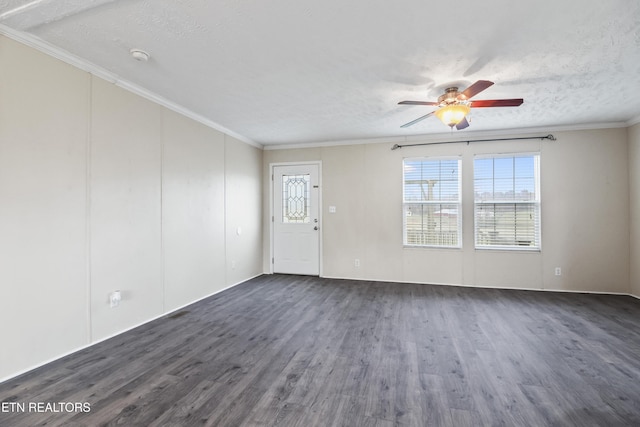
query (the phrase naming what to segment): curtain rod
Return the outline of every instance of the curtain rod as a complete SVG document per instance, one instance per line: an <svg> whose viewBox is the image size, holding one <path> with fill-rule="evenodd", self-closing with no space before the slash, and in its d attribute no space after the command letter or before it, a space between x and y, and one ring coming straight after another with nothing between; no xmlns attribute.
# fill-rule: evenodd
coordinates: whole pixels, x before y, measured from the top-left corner
<svg viewBox="0 0 640 427"><path fill-rule="evenodd" d="M413 146L434 145L442 144L461 143L466 142L468 146L468 144L472 142L485 142L500 141L523 140L538 139L542 140L547 139L552 141L556 141L556 137L551 134L544 136L520 137L509 138L493 139L464 140L460 141L451 141L431 142L411 144L406 144L402 145L396 144L390 150L395 150L400 148Z"/></svg>

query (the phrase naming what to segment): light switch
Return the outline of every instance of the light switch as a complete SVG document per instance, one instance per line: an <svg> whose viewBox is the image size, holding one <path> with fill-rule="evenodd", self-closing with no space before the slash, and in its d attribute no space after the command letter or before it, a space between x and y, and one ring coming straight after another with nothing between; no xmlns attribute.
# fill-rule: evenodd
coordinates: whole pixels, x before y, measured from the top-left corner
<svg viewBox="0 0 640 427"><path fill-rule="evenodd" d="M336 213L336 206L329 206L329 213Z"/></svg>

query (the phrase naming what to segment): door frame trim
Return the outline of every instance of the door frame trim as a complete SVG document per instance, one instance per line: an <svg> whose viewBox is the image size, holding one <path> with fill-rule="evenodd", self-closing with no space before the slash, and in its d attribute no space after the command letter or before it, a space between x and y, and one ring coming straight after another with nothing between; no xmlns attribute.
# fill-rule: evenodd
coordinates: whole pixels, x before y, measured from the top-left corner
<svg viewBox="0 0 640 427"><path fill-rule="evenodd" d="M318 165L318 218L320 227L319 240L319 277L323 277L323 230L322 199L323 190L322 177L322 160L314 161L286 162L269 163L269 216L272 220L268 221L269 227L269 254L268 258L269 270L269 274L274 274L274 265L273 261L274 253L274 196L273 192L274 184L274 168L281 166L293 166Z"/></svg>

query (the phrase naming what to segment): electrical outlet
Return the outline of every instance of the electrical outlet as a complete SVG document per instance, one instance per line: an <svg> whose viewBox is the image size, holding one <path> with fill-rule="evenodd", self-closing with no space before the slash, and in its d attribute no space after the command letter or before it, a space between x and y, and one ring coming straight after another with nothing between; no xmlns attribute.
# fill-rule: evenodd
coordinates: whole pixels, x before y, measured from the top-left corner
<svg viewBox="0 0 640 427"><path fill-rule="evenodd" d="M354 262L354 266L357 268L361 267L360 266L360 261L359 259L355 259Z"/></svg>
<svg viewBox="0 0 640 427"><path fill-rule="evenodd" d="M562 272L561 273L561 269L560 267L556 267L555 270L555 275L557 276L561 276Z"/></svg>
<svg viewBox="0 0 640 427"><path fill-rule="evenodd" d="M113 291L109 296L109 300L110 308L113 308L118 307L121 301L121 293L118 289L117 291Z"/></svg>

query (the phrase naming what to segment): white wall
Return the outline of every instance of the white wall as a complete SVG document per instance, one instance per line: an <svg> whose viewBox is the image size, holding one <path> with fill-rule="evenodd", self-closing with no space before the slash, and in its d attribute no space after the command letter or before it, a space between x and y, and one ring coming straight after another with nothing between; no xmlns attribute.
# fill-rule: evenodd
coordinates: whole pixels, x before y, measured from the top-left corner
<svg viewBox="0 0 640 427"><path fill-rule="evenodd" d="M544 283L551 289L581 290L629 293L629 187L628 144L626 128L617 129L559 133L557 143L549 143L545 147L541 161L543 185L543 200L549 200L543 211L543 246ZM563 267L563 276L557 277L552 274L555 266Z"/></svg>
<svg viewBox="0 0 640 427"><path fill-rule="evenodd" d="M539 140L420 146L391 151L391 143L284 150L266 150L264 154L264 209L268 211L269 182L267 175L270 163L321 160L323 167L323 276L358 279L580 291L629 292L629 192L627 158L627 138L625 129L556 132L557 141ZM522 152L541 151L542 250L538 252L511 252L474 249L473 227L473 158L474 154ZM460 155L463 162L463 249L404 248L402 242L402 161L404 157L441 156ZM269 245L265 243L264 269L269 269ZM264 222L265 242L269 241L269 222ZM562 267L562 276L554 276L555 267ZM327 208L335 205L338 211L331 215ZM361 267L354 267L355 258L360 259Z"/></svg>
<svg viewBox="0 0 640 427"><path fill-rule="evenodd" d="M225 243L226 251L226 274L228 283L234 283L256 275L258 271L262 271L262 222L263 218L262 203L262 151L240 142L225 134L226 144L225 156L227 168L225 177L226 199L226 218Z"/></svg>
<svg viewBox="0 0 640 427"><path fill-rule="evenodd" d="M134 326L254 276L262 273L261 222L262 151L232 138L9 39L0 36L0 224L0 322L4 325L0 361L0 380ZM118 308L109 308L107 295L114 290L121 290L124 299Z"/></svg>
<svg viewBox="0 0 640 427"><path fill-rule="evenodd" d="M629 170L630 192L630 279L631 293L640 298L640 124L636 124L628 129L629 147Z"/></svg>
<svg viewBox="0 0 640 427"><path fill-rule="evenodd" d="M163 305L161 259L161 168L162 107L152 103L100 79L93 78L91 90L90 177L90 205L91 313L92 339L101 339L162 313ZM123 304L116 310L107 305L109 293L115 290L122 291Z"/></svg>
<svg viewBox="0 0 640 427"><path fill-rule="evenodd" d="M162 174L162 227L163 243L165 311L177 308L204 295L223 288L226 284L221 273L226 270L225 247L225 223L226 209L221 209L225 204L225 135L165 109L163 121L164 136ZM247 278L255 274L247 271Z"/></svg>
<svg viewBox="0 0 640 427"><path fill-rule="evenodd" d="M0 378L87 343L91 327L86 317L89 291L86 285L88 256L87 247L87 141L89 117L88 103L90 79L88 75L60 62L29 50L0 36L0 163L0 323L3 327L0 354Z"/></svg>

